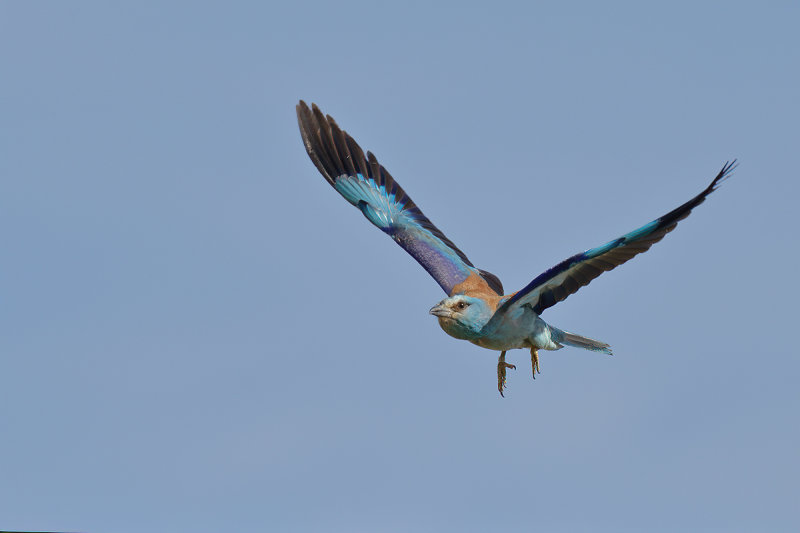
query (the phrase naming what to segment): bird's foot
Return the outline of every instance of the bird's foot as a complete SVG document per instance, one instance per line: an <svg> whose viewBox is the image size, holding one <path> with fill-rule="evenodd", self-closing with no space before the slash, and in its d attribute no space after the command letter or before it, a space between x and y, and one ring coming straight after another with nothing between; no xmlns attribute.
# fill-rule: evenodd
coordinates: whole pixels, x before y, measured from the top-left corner
<svg viewBox="0 0 800 533"><path fill-rule="evenodd" d="M537 373L541 373L539 368L539 364L538 351L536 348L531 348L531 356L532 370L533 378L534 380Z"/></svg>
<svg viewBox="0 0 800 533"><path fill-rule="evenodd" d="M505 357L506 351L502 351L500 356L499 356L497 368L498 386L498 390L503 398L504 396L503 391L506 386L506 368L516 369L515 365L505 362Z"/></svg>

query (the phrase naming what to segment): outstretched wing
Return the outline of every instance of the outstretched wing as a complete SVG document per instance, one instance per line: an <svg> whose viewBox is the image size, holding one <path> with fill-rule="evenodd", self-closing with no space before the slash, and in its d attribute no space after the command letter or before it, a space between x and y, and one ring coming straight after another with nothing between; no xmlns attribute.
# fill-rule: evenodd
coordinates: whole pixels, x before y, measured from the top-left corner
<svg viewBox="0 0 800 533"><path fill-rule="evenodd" d="M345 199L360 210L368 220L387 234L422 265L447 294L473 274L482 277L497 294L503 295L502 285L496 276L473 266L466 256L427 218L400 186L370 152L365 156L361 148L347 133L340 129L332 117L324 115L314 103L311 109L301 100L296 109L301 135L309 156L322 175Z"/></svg>
<svg viewBox="0 0 800 533"><path fill-rule="evenodd" d="M631 232L603 245L572 256L538 276L525 287L503 302L494 315L500 318L511 309L528 305L537 314L563 300L605 272L609 271L646 251L676 227L678 222L684 219L714 191L721 182L731 174L736 165L736 160L726 163L708 187L699 194L684 204L663 216Z"/></svg>

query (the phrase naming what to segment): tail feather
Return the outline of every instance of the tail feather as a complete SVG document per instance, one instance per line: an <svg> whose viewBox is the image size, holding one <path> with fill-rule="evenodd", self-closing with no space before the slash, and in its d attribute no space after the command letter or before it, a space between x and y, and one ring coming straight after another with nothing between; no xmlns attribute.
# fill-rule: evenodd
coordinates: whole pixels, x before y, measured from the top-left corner
<svg viewBox="0 0 800 533"><path fill-rule="evenodd" d="M549 325L551 332L551 338L561 344L607 354L612 356L612 351L610 345L606 343L585 337L561 330Z"/></svg>

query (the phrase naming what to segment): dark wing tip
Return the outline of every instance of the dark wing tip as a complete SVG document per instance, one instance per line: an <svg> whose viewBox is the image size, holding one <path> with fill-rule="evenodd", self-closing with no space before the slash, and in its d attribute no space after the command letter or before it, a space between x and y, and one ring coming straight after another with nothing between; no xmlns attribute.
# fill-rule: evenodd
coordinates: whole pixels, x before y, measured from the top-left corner
<svg viewBox="0 0 800 533"><path fill-rule="evenodd" d="M719 185L730 177L735 169L738 167L738 159L734 159L731 161L727 161L709 186L707 190L709 193L717 189Z"/></svg>
<svg viewBox="0 0 800 533"><path fill-rule="evenodd" d="M334 167L331 163L322 140L323 130L322 125L318 123L317 119L304 101L301 99L296 107L297 118L302 140L307 153L310 158L318 170L332 186L335 175L333 172Z"/></svg>
<svg viewBox="0 0 800 533"><path fill-rule="evenodd" d="M301 99L296 107L299 127L307 153L323 177L333 186L337 177L354 170L351 152L348 146L346 133L340 129L330 116L325 116L314 102L310 107Z"/></svg>

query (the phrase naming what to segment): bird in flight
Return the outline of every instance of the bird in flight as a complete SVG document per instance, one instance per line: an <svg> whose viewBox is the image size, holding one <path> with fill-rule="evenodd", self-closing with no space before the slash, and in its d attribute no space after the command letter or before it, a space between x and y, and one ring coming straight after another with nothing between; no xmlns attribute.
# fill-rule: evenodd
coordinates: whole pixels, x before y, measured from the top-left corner
<svg viewBox="0 0 800 533"><path fill-rule="evenodd" d="M434 279L448 296L430 309L444 331L453 337L469 341L481 347L500 352L497 368L497 383L501 397L506 384L506 368L517 368L505 360L506 351L513 349L530 349L533 378L539 371L538 350L555 350L570 346L607 354L612 354L609 344L556 328L540 318L543 312L588 284L604 272L611 270L647 250L667 234L725 180L735 168L737 161L727 162L708 186L693 198L665 215L605 244L571 256L538 276L520 290L506 295L497 276L474 266L463 252L436 227L369 151L365 154L353 138L340 128L330 115L324 115L314 103L310 109L302 99L296 107L300 131L307 152L315 166L332 187L376 226L389 236L417 261Z"/></svg>

